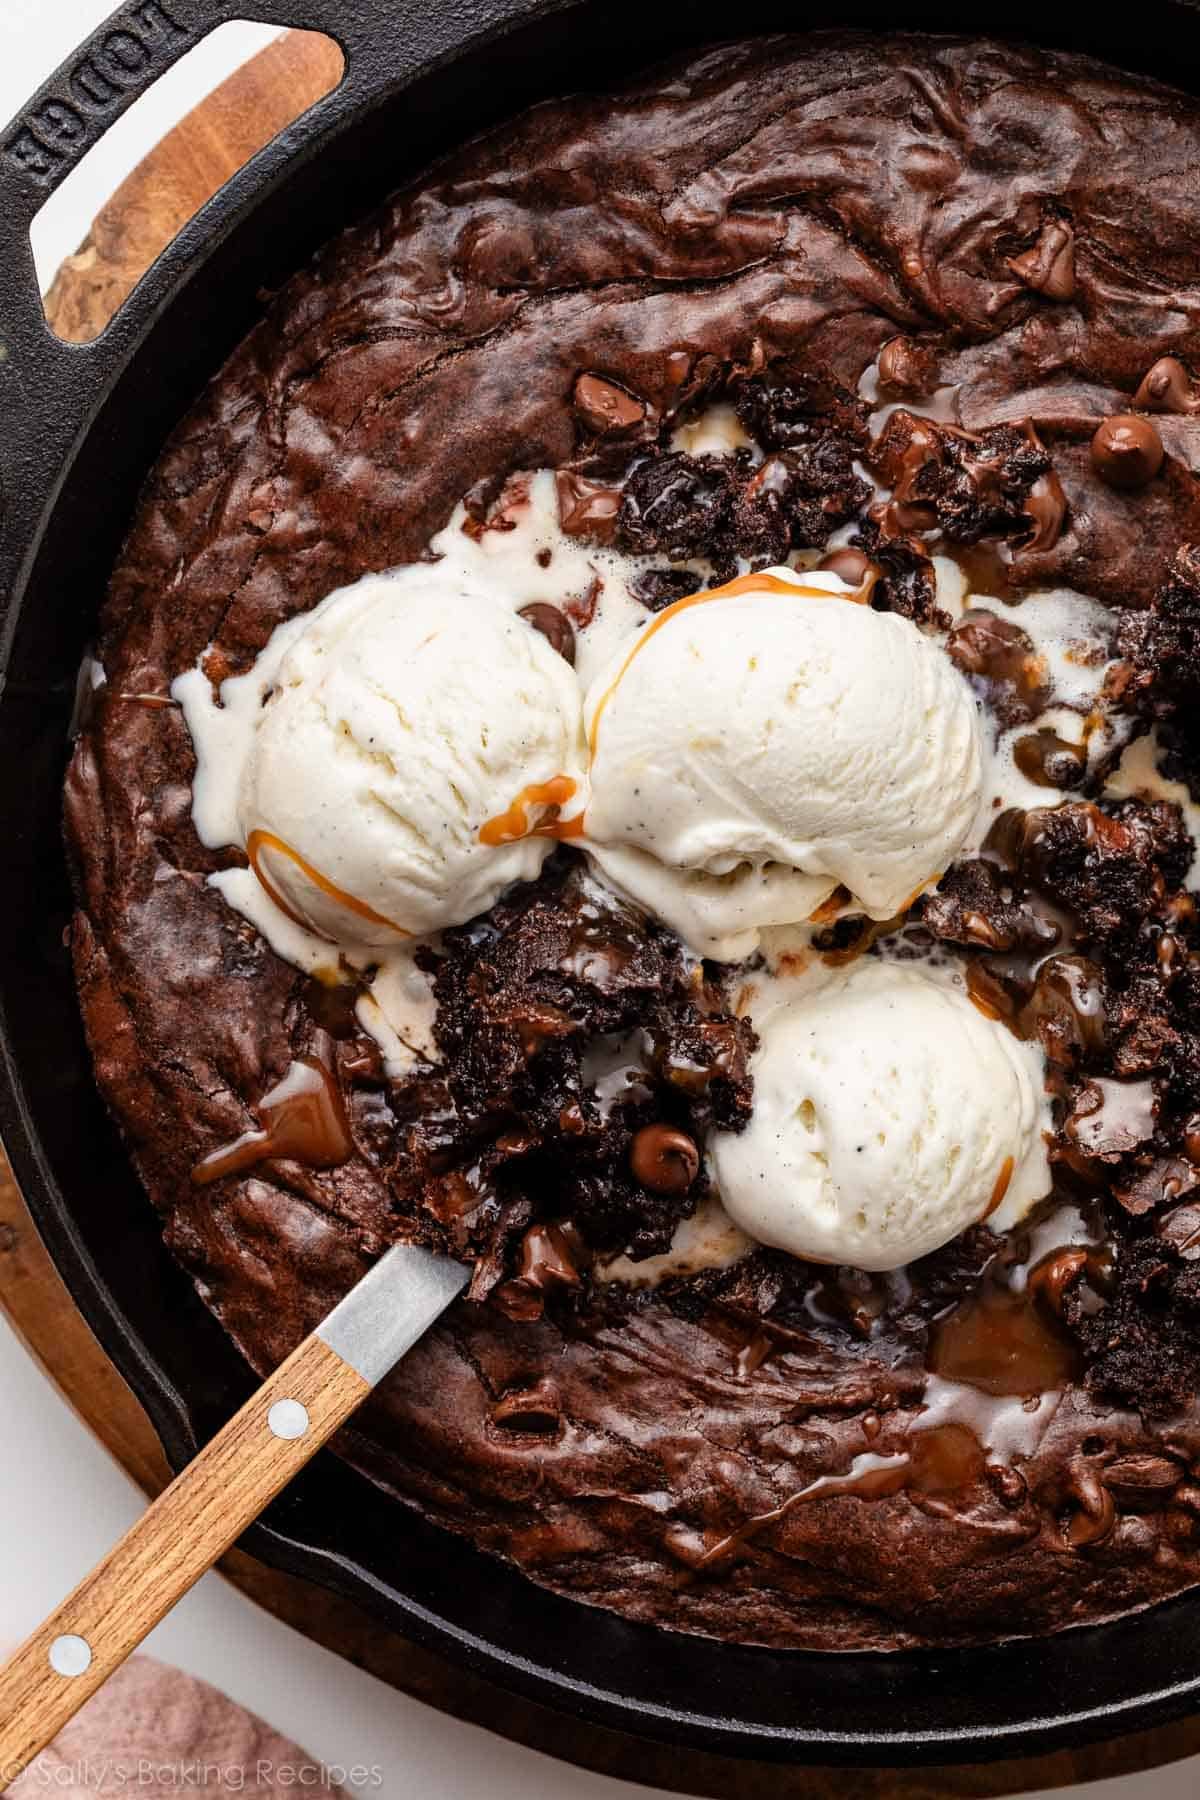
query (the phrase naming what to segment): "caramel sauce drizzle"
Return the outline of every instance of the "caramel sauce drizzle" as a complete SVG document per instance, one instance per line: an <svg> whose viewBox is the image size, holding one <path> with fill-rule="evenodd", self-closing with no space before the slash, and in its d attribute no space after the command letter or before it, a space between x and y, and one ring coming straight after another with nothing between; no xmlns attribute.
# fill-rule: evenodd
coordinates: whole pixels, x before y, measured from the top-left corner
<svg viewBox="0 0 1200 1800"><path fill-rule="evenodd" d="M887 1453L865 1452L854 1458L847 1472L818 1477L775 1507L752 1517L710 1546L694 1565L694 1572L701 1573L736 1556L740 1549L763 1529L785 1520L796 1507L814 1500L844 1496L866 1501L888 1498L906 1490L921 1495L939 1496L965 1489L982 1474L985 1458L980 1442L967 1427L951 1422L909 1432L906 1449Z"/></svg>
<svg viewBox="0 0 1200 1800"><path fill-rule="evenodd" d="M559 816L560 811L575 795L578 785L572 777L558 775L545 782L529 784L519 792L505 811L488 820L479 830L479 841L489 847L496 847L532 836L565 840L583 836L583 813L564 821ZM553 809L551 815L531 827L529 823L529 809L545 805Z"/></svg>
<svg viewBox="0 0 1200 1800"><path fill-rule="evenodd" d="M1078 1376L1079 1351L1060 1325L1037 1304L1036 1283L1019 1292L987 1283L935 1323L927 1362L931 1372L947 1380L971 1386L993 1396L1026 1398L1064 1387Z"/></svg>
<svg viewBox="0 0 1200 1800"><path fill-rule="evenodd" d="M828 897L809 916L809 923L821 926L834 922L842 910L850 901L852 897L848 889L843 885L838 885Z"/></svg>
<svg viewBox="0 0 1200 1800"><path fill-rule="evenodd" d="M255 876L271 900L289 918L304 929L325 936L289 905L265 872L263 865L263 851L269 851L287 857L315 887L356 915L371 923L382 925L404 937L411 937L411 933L333 883L276 834L259 828L250 833L246 845L246 853Z"/></svg>
<svg viewBox="0 0 1200 1800"><path fill-rule="evenodd" d="M293 1061L286 1074L254 1108L261 1122L259 1128L248 1131L200 1160L192 1170L192 1183L202 1187L247 1170L271 1158L289 1158L313 1168L331 1168L346 1161L352 1153L352 1143L340 1092L330 1070L314 1057Z"/></svg>

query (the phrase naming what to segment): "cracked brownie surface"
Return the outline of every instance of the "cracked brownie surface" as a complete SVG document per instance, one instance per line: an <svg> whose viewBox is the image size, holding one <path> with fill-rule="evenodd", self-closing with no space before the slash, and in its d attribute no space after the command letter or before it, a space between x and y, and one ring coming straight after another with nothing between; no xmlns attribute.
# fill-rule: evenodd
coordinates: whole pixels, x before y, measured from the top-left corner
<svg viewBox="0 0 1200 1800"><path fill-rule="evenodd" d="M390 1377L339 1449L401 1499L566 1594L667 1626L772 1645L840 1649L981 1641L1112 1617L1200 1580L1200 926L1188 883L1195 847L1178 803L1104 791L1119 751L1154 728L1169 781L1199 779L1193 708L1200 695L1200 110L1184 96L1082 59L970 38L820 36L723 46L618 94L547 105L477 142L330 246L284 290L175 434L150 476L101 618L105 680L71 762L66 816L77 881L75 964L96 1073L179 1260L258 1371L279 1362L393 1240L414 1235L472 1259L472 1290ZM1006 1239L977 1226L919 1265L881 1277L766 1252L647 1290L594 1280L598 1258L658 1255L707 1195L697 1144L749 1116L754 1036L715 969L585 878L575 851L430 950L437 1054L401 1078L389 1077L351 1002L282 961L206 880L239 856L202 847L191 822L192 744L169 685L201 658L213 681L248 668L277 626L362 575L418 559L464 497L475 529L494 529L515 475L554 468L563 530L646 559L636 596L655 611L696 586L683 562L704 557L714 580L828 544L872 581L871 602L937 631L998 724L1034 724L1046 700L1032 645L982 603L954 622L939 606L932 551L959 559L971 591L1001 599L1065 585L1110 607L1114 660L1102 700L1114 751L1083 766L1068 744L1031 743L1046 806L999 817L986 845L889 929L892 955L939 946L964 961L977 1003L1044 1048L1056 1105L1055 1195ZM324 1069L348 1152L328 1168L285 1155L198 1185L195 1167L254 1123L254 1105L298 1058ZM714 404L728 406L761 455L689 453L674 433ZM1162 464L1129 486L1099 428L1125 415L1150 423ZM830 960L878 952L877 928L838 920L817 943ZM911 1433L941 1383L978 1392L978 1411ZM634 1077L612 1095L596 1076L595 1051L634 1039ZM565 650L587 607L577 595L554 623Z"/></svg>

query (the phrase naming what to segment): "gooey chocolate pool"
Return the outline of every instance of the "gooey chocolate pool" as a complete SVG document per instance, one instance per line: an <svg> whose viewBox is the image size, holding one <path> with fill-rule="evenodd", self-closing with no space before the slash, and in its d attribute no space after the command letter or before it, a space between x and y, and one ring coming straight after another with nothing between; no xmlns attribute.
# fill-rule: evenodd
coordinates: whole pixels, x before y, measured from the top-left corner
<svg viewBox="0 0 1200 1800"><path fill-rule="evenodd" d="M337 1448L397 1499L574 1598L668 1627L755 1643L835 1650L986 1641L1112 1618L1200 1581L1200 937L1195 786L1200 780L1200 109L1185 96L1083 59L974 39L821 35L725 45L615 93L544 106L471 145L323 251L279 296L182 424L150 475L106 601L65 800L78 897L73 953L96 1074L179 1261L257 1371L272 1369L393 1241L417 1238L471 1264L470 1291L398 1369Z"/></svg>

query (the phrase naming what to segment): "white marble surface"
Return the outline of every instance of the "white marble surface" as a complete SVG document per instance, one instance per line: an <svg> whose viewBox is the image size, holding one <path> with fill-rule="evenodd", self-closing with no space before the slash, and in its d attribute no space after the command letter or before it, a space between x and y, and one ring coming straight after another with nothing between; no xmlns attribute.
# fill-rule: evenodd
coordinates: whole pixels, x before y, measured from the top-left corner
<svg viewBox="0 0 1200 1800"><path fill-rule="evenodd" d="M334 1658L260 1612L219 1578L210 1575L154 1635L149 1646L159 1656L211 1680L303 1743L318 1762L377 1766L387 1800L600 1800L651 1794L651 1790L578 1771L446 1718ZM0 1323L0 1414L6 1437L5 1479L0 1484L0 1642L12 1643L30 1630L133 1520L142 1504L138 1493L67 1408L4 1324ZM73 180L69 202L35 233L43 281L83 236L100 201L165 129L270 34L251 26L202 52L176 79L169 78ZM0 118L8 118L73 45L111 11L109 0L4 0L0 10ZM1200 1777L1200 1757L1168 1770L1096 1784L1087 1791L1090 1800L1192 1800Z"/></svg>

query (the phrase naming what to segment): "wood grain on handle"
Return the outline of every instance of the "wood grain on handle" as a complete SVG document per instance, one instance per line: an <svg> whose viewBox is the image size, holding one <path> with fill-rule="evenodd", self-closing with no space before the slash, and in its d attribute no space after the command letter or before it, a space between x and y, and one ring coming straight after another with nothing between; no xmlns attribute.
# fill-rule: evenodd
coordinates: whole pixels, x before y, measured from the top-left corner
<svg viewBox="0 0 1200 1800"><path fill-rule="evenodd" d="M309 1337L193 1461L44 1625L0 1669L0 1793L23 1770L193 1585L223 1554L371 1392L370 1384L317 1337ZM92 1655L81 1674L65 1677L52 1666L51 1651L60 1638L82 1639ZM277 1437L267 1419L283 1400L298 1402L308 1415L308 1427L296 1438ZM275 1424L304 1423L295 1408L286 1408Z"/></svg>

